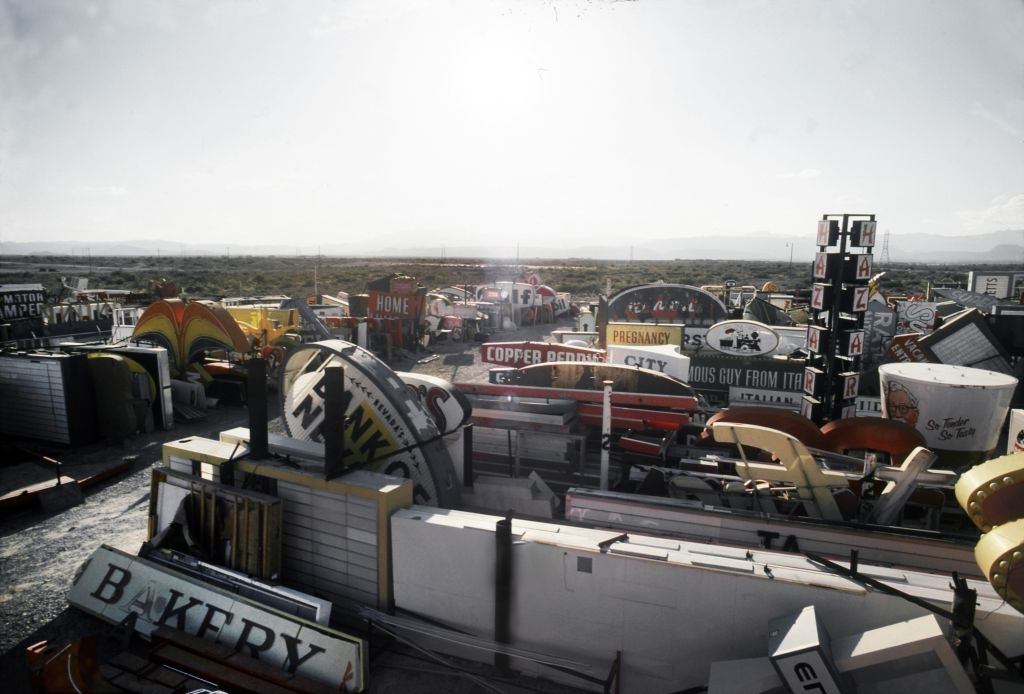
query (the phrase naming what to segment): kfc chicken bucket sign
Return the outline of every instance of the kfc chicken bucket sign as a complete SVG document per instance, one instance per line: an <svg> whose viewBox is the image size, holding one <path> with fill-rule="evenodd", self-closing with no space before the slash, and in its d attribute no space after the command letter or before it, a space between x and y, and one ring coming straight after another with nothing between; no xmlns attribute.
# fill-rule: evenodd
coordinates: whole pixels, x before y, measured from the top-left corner
<svg viewBox="0 0 1024 694"><path fill-rule="evenodd" d="M895 363L879 366L883 417L905 422L922 433L929 447L939 454L942 463L956 465L971 464L984 460L995 447L1017 383L1016 378L997 372L954 365L923 363Z"/></svg>

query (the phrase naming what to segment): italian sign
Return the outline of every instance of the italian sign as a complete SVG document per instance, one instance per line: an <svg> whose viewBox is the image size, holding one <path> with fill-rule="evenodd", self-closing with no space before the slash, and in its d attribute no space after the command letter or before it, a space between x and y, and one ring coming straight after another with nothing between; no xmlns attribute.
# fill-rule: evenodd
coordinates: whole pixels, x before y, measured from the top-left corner
<svg viewBox="0 0 1024 694"><path fill-rule="evenodd" d="M773 403L771 399L779 397L775 390L794 394L794 402L798 402L803 388L805 360L794 360L733 356L711 352L700 352L691 355L689 383L715 405L725 405L730 403L733 394L732 389L736 389L735 394L739 401L751 403L758 402L755 397L761 398L761 404L785 404L780 402Z"/></svg>
<svg viewBox="0 0 1024 694"><path fill-rule="evenodd" d="M157 564L104 545L94 552L75 579L68 597L71 604L113 625L135 616L134 629L145 636L165 626L220 644L289 673L304 676L339 690L360 691L365 687L365 644L362 640L283 612L205 583L197 583Z"/></svg>
<svg viewBox="0 0 1024 694"><path fill-rule="evenodd" d="M677 284L649 284L624 289L608 300L608 315L610 321L651 322L683 323L688 327L708 327L728 318L727 310L720 300L708 292L693 286Z"/></svg>
<svg viewBox="0 0 1024 694"><path fill-rule="evenodd" d="M771 327L758 322L742 320L732 320L719 323L708 329L705 338L707 345L713 349L728 354L757 356L774 352L780 340Z"/></svg>
<svg viewBox="0 0 1024 694"><path fill-rule="evenodd" d="M752 405L781 408L796 412L800 410L802 397L800 393L778 390L730 387L728 401L730 406L743 405Z"/></svg>
<svg viewBox="0 0 1024 694"><path fill-rule="evenodd" d="M517 368L533 364L548 362L581 361L604 361L604 351L555 343L527 342L500 342L486 343L481 346L481 361L489 363Z"/></svg>
<svg viewBox="0 0 1024 694"><path fill-rule="evenodd" d="M684 326L677 324L653 324L631 323L609 322L607 327L606 344L611 345L653 346L668 345L679 346L683 345Z"/></svg>
<svg viewBox="0 0 1024 694"><path fill-rule="evenodd" d="M288 353L281 374L282 411L286 430L292 438L322 442L324 425L344 427L344 464L362 463L374 470L412 479L415 503L450 507L458 500L458 489L452 460L441 439L434 419L394 371L367 351L340 339L302 345ZM332 363L344 367L344 421L325 423L324 418L325 402L324 371Z"/></svg>

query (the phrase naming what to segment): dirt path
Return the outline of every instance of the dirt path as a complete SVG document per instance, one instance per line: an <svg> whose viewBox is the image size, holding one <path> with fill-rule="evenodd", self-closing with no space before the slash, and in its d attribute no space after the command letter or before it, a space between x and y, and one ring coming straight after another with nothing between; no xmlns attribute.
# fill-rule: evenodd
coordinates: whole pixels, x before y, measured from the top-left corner
<svg viewBox="0 0 1024 694"><path fill-rule="evenodd" d="M132 553L136 553L146 536L151 467L161 464L161 443L191 435L216 435L222 429L247 425L249 412L241 408L220 408L208 411L206 420L133 438L124 445L97 445L61 456L66 476L81 478L103 467L118 464L127 456L135 457L129 472L86 490L85 503L51 516L37 510L29 510L0 517L0 672L6 691L29 691L24 656L25 647L42 640L65 641L83 635L105 631L108 626L68 607L66 597L75 572L98 546L107 544Z"/></svg>

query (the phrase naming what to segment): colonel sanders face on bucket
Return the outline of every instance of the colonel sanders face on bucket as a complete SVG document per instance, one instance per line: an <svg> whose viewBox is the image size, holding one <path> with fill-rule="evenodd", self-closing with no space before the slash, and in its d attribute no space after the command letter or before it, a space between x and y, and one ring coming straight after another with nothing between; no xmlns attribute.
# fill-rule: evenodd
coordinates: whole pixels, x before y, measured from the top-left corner
<svg viewBox="0 0 1024 694"><path fill-rule="evenodd" d="M887 386L886 401L886 411L889 419L903 422L915 428L919 414L917 398L897 382L889 382Z"/></svg>

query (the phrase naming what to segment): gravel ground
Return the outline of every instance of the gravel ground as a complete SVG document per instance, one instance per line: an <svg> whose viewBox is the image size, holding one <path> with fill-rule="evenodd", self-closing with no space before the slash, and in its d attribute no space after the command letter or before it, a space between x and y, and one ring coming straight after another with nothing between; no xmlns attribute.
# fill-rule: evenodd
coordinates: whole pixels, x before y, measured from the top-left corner
<svg viewBox="0 0 1024 694"><path fill-rule="evenodd" d="M151 467L160 464L161 443L191 435L216 438L223 429L248 425L248 413L244 408L227 407L211 410L203 421L133 438L120 446L98 445L61 456L66 476L83 477L103 467L119 463L127 456L135 456L131 471L87 490L84 504L50 516L34 509L0 518L0 673L5 693L29 691L24 652L27 646L43 640L62 643L87 634L106 633L111 627L68 606L66 598L74 573L99 545L107 544L134 554L145 539ZM465 676L453 676L441 666L413 658L410 652L401 650L385 652L372 665L371 692L468 692L489 690ZM394 363L396 370L425 373L460 382L486 381L489 365L480 363L478 343L443 343ZM557 326L546 325L492 336L495 341L541 339ZM499 691L572 691L542 682L497 683ZM26 474L24 466L0 468L0 486L16 486L14 478ZM489 668L463 662L468 669L489 677L494 675ZM273 417L277 403L270 405Z"/></svg>

